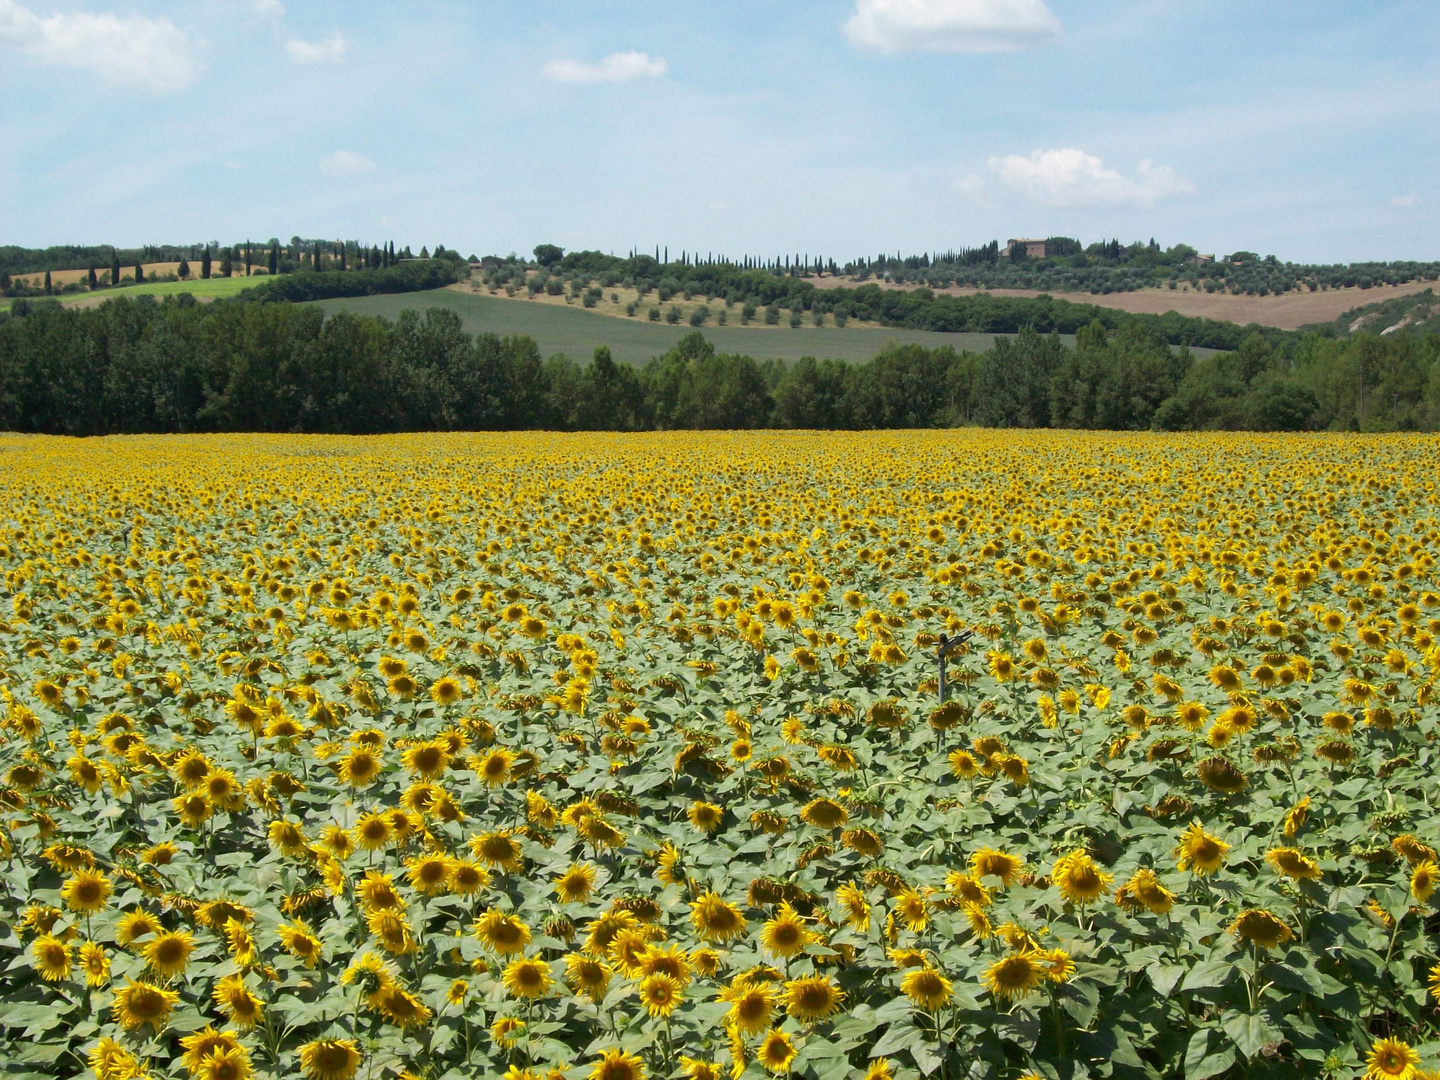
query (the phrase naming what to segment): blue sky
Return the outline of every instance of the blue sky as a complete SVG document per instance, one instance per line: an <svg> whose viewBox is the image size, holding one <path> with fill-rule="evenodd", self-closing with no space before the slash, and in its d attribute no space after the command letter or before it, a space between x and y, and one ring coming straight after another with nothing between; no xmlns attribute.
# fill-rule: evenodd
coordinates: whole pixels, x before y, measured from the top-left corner
<svg viewBox="0 0 1440 1080"><path fill-rule="evenodd" d="M1207 253L1251 249L1298 261L1440 258L1440 6L1433 0L812 0L648 3L233 0L0 0L0 243L228 241L295 234L456 247L467 253L527 251L539 242L618 251L659 245L728 254L820 253L838 260L883 250L922 251L1049 234L1191 243Z"/></svg>

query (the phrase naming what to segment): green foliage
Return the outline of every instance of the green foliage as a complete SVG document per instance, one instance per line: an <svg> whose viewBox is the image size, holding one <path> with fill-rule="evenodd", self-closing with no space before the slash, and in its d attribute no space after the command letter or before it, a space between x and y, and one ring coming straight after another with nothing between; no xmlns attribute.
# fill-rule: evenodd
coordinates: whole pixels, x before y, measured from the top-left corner
<svg viewBox="0 0 1440 1080"><path fill-rule="evenodd" d="M423 286L454 264L432 260L385 270L294 275L269 280L239 299L198 306L192 296L121 298L84 310L19 301L0 331L0 429L80 435L130 431L380 431L473 428L707 427L882 428L960 425L1110 429L1431 430L1440 422L1440 335L1282 340L1279 346L1252 334L1234 351L1197 358L1136 320L1112 331L1098 321L1080 329L1072 349L1056 334L1027 327L1012 338L988 338L985 353L893 343L868 362L755 360L734 347L735 336L750 334L755 342L791 337L759 331L718 332L731 345L720 352L693 331L639 371L605 358L625 374L588 387L585 368L562 356L545 360L534 338L519 333L470 335L455 308L400 312L394 320L244 298ZM242 288L246 279L217 279L191 287L169 282L140 289ZM626 327L574 311L573 318ZM679 325L679 309L672 305L667 321Z"/></svg>
<svg viewBox="0 0 1440 1080"><path fill-rule="evenodd" d="M356 272L326 271L311 274L278 276L256 287L257 298L303 302L339 297L352 297L391 293L406 293L440 288L460 280L463 272L452 262L447 260L424 260L408 262L388 269Z"/></svg>

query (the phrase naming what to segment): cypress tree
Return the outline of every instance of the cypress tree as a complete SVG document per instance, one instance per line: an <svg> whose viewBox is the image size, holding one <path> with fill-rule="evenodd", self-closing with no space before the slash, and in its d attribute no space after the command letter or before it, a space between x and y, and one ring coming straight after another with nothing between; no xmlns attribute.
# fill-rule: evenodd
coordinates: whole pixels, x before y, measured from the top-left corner
<svg viewBox="0 0 1440 1080"><path fill-rule="evenodd" d="M141 284L144 280L144 273L142 265L138 260L135 265L135 284Z"/></svg>
<svg viewBox="0 0 1440 1080"><path fill-rule="evenodd" d="M252 258L252 250L250 241L247 239L244 250L245 270L245 277L251 276Z"/></svg>
<svg viewBox="0 0 1440 1080"><path fill-rule="evenodd" d="M207 243L202 253L201 262L201 280L208 280L211 276L212 263L209 246Z"/></svg>
<svg viewBox="0 0 1440 1080"><path fill-rule="evenodd" d="M220 270L220 276L224 278L231 278L233 271L233 253L231 248L227 246L222 251Z"/></svg>
<svg viewBox="0 0 1440 1080"><path fill-rule="evenodd" d="M118 285L120 280L121 268L118 251L114 255L111 270L110 285L114 286Z"/></svg>
<svg viewBox="0 0 1440 1080"><path fill-rule="evenodd" d="M46 295L50 295L52 292L52 281L51 272L47 270L44 277L44 291Z"/></svg>
<svg viewBox="0 0 1440 1080"><path fill-rule="evenodd" d="M97 277L95 268L92 263L89 268L88 277L88 285L91 290L97 289Z"/></svg>
<svg viewBox="0 0 1440 1080"><path fill-rule="evenodd" d="M339 270L344 272L347 268L346 263L345 246L343 241L337 244L339 261Z"/></svg>
<svg viewBox="0 0 1440 1080"><path fill-rule="evenodd" d="M272 241L270 248L268 262L268 271L272 277L278 273L279 256L278 247L278 241Z"/></svg>

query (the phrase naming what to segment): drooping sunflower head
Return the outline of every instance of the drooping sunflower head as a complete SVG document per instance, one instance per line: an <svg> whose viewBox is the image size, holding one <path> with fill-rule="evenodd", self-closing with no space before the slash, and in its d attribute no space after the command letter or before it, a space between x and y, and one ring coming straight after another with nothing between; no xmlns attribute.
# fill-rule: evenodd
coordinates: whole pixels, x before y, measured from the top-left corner
<svg viewBox="0 0 1440 1080"><path fill-rule="evenodd" d="M1242 941L1252 943L1263 949L1271 949L1292 939L1293 933L1287 924L1267 910L1261 909L1249 909L1238 916L1231 925L1230 932Z"/></svg>
<svg viewBox="0 0 1440 1080"><path fill-rule="evenodd" d="M1052 880L1066 901L1082 905L1095 902L1103 895L1112 880L1112 876L1101 871L1087 852L1083 850L1076 850L1058 858L1052 871Z"/></svg>
<svg viewBox="0 0 1440 1080"><path fill-rule="evenodd" d="M970 855L970 864L975 875L980 878L991 877L998 878L1003 888L1007 888L1016 882L1024 865L1024 858L987 847L983 847Z"/></svg>

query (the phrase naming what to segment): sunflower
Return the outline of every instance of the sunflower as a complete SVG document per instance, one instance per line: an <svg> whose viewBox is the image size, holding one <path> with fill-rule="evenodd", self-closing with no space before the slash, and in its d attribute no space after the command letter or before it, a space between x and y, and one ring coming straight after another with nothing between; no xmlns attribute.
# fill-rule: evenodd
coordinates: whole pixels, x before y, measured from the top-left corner
<svg viewBox="0 0 1440 1080"><path fill-rule="evenodd" d="M999 879L1003 888L1008 888L1017 880L1024 865L1023 858L987 847L983 847L970 856L970 865L977 878L994 877Z"/></svg>
<svg viewBox="0 0 1440 1080"><path fill-rule="evenodd" d="M239 1028L246 1030L254 1027L262 1017L264 1009L263 1003L249 991L245 984L243 974L235 973L216 980L212 995L217 1008Z"/></svg>
<svg viewBox="0 0 1440 1080"><path fill-rule="evenodd" d="M566 982L573 992L584 995L597 1002L602 999L613 975L612 970L603 962L580 953L571 953L566 958Z"/></svg>
<svg viewBox="0 0 1440 1080"><path fill-rule="evenodd" d="M112 886L110 880L104 873L88 869L81 869L66 880L61 889L61 896L67 908L79 914L91 915L103 909L112 893Z"/></svg>
<svg viewBox="0 0 1440 1080"><path fill-rule="evenodd" d="M449 891L460 896L470 896L489 885L491 876L484 868L468 860L452 858L449 862L449 871L446 883Z"/></svg>
<svg viewBox="0 0 1440 1080"><path fill-rule="evenodd" d="M107 1036L100 1039L98 1043L88 1054L88 1063L94 1071L98 1080L134 1080L145 1075L141 1063L119 1043Z"/></svg>
<svg viewBox="0 0 1440 1080"><path fill-rule="evenodd" d="M623 908L613 908L602 913L586 925L587 939L584 947L586 952L601 958L608 956L611 944L621 931L634 928L639 922L633 913Z"/></svg>
<svg viewBox="0 0 1440 1080"><path fill-rule="evenodd" d="M236 1035L229 1031L216 1031L213 1026L208 1026L202 1030L179 1039L183 1052L181 1060L187 1071L193 1075L198 1072L205 1059L217 1052L224 1052L238 1048L240 1044Z"/></svg>
<svg viewBox="0 0 1440 1080"><path fill-rule="evenodd" d="M1193 822L1182 836L1175 852L1179 869L1183 871L1189 870L1200 876L1213 874L1223 866L1230 845L1219 838L1207 833L1198 822Z"/></svg>
<svg viewBox="0 0 1440 1080"><path fill-rule="evenodd" d="M313 1041L301 1046L298 1053L301 1069L307 1080L352 1080L363 1059L355 1041L351 1039L327 1039Z"/></svg>
<svg viewBox="0 0 1440 1080"><path fill-rule="evenodd" d="M282 924L276 930L283 946L290 954L303 961L308 969L313 969L321 957L322 951L322 943L305 922L297 919L291 924Z"/></svg>
<svg viewBox="0 0 1440 1080"><path fill-rule="evenodd" d="M1427 860L1416 865L1413 870L1410 883L1411 891L1418 903L1426 904L1435 890L1440 879L1440 866L1435 861Z"/></svg>
<svg viewBox="0 0 1440 1080"><path fill-rule="evenodd" d="M1306 796L1300 799L1285 815L1282 832L1288 838L1294 838L1309 818L1310 798Z"/></svg>
<svg viewBox="0 0 1440 1080"><path fill-rule="evenodd" d="M482 782L488 787L498 787L509 781L516 759L515 754L502 746L492 750L482 757L470 759Z"/></svg>
<svg viewBox="0 0 1440 1080"><path fill-rule="evenodd" d="M841 826L848 820L849 814L845 807L829 798L814 798L801 809L800 816L805 823L823 829L831 829Z"/></svg>
<svg viewBox="0 0 1440 1080"><path fill-rule="evenodd" d="M1039 950L1033 953L1034 958L1041 966L1047 979L1055 984L1069 981L1074 975L1076 968L1068 952L1059 948L1044 950Z"/></svg>
<svg viewBox="0 0 1440 1080"><path fill-rule="evenodd" d="M531 933L527 925L516 916L502 912L494 908L489 908L475 922L472 927L473 932L492 952L502 956L520 952L531 942Z"/></svg>
<svg viewBox="0 0 1440 1080"><path fill-rule="evenodd" d="M1395 837L1391 842L1391 849L1403 857L1412 867L1424 862L1437 860L1437 855L1435 849L1425 844L1410 834L1402 834Z"/></svg>
<svg viewBox="0 0 1440 1080"><path fill-rule="evenodd" d="M797 1052L787 1033L778 1029L771 1029L757 1050L757 1059L769 1072L780 1073L788 1072Z"/></svg>
<svg viewBox="0 0 1440 1080"><path fill-rule="evenodd" d="M853 930L863 933L869 930L871 918L871 911L869 902L862 887L855 883L845 883L838 888L836 894L836 902L843 911L846 924Z"/></svg>
<svg viewBox="0 0 1440 1080"><path fill-rule="evenodd" d="M426 896L434 896L444 891L451 874L451 859L442 853L431 853L407 859L407 878L412 888Z"/></svg>
<svg viewBox="0 0 1440 1080"><path fill-rule="evenodd" d="M469 843L471 851L485 863L491 866L497 866L509 872L517 872L522 866L523 852L519 843L510 836L508 832L502 831L493 833L483 833L473 838Z"/></svg>
<svg viewBox="0 0 1440 1080"><path fill-rule="evenodd" d="M1173 906L1176 896L1165 888L1153 870L1142 868L1135 872L1127 882L1116 891L1115 900L1127 913L1136 914L1143 909L1157 915L1167 914Z"/></svg>
<svg viewBox="0 0 1440 1080"><path fill-rule="evenodd" d="M879 1058L871 1061L864 1076L863 1080L894 1080L891 1063L888 1058Z"/></svg>
<svg viewBox="0 0 1440 1080"><path fill-rule="evenodd" d="M511 1048L518 1042L520 1035L525 1031L526 1023L515 1017L497 1017L490 1027L491 1036L502 1047Z"/></svg>
<svg viewBox="0 0 1440 1080"><path fill-rule="evenodd" d="M248 1052L243 1046L236 1046L228 1049L216 1050L207 1056L193 1075L193 1080L249 1080L253 1073Z"/></svg>
<svg viewBox="0 0 1440 1080"><path fill-rule="evenodd" d="M93 941L86 941L81 946L79 953L79 964L85 974L87 985L94 987L102 986L109 981L111 961L103 945Z"/></svg>
<svg viewBox="0 0 1440 1080"><path fill-rule="evenodd" d="M383 768L383 763L378 754L364 746L358 746L338 762L338 775L343 782L352 787L361 788L367 787L377 779Z"/></svg>
<svg viewBox="0 0 1440 1080"><path fill-rule="evenodd" d="M643 1060L619 1049L611 1049L603 1052L600 1060L595 1063L588 1075L590 1080L644 1080L646 1071Z"/></svg>
<svg viewBox="0 0 1440 1080"><path fill-rule="evenodd" d="M115 991L112 1012L115 1020L130 1031L150 1024L157 1032L164 1028L172 1009L178 1000L178 992L164 989L145 982L136 982L127 979L126 985Z"/></svg>
<svg viewBox="0 0 1440 1080"><path fill-rule="evenodd" d="M711 890L700 896L691 907L692 920L698 933L706 942L722 942L744 935L746 928L746 920L739 910Z"/></svg>
<svg viewBox="0 0 1440 1080"><path fill-rule="evenodd" d="M952 870L947 872L945 885L955 899L963 903L972 903L988 907L993 901L990 891L983 885L975 875Z"/></svg>
<svg viewBox="0 0 1440 1080"><path fill-rule="evenodd" d="M396 888L390 875L374 870L368 870L365 875L355 886L356 899L365 910L386 910L390 909L405 910L405 902Z"/></svg>
<svg viewBox="0 0 1440 1080"><path fill-rule="evenodd" d="M375 996L371 1007L383 1016L386 1021L404 1030L414 1027L424 1026L430 1019L433 1013L416 996L401 986L393 984L381 989Z"/></svg>
<svg viewBox="0 0 1440 1080"><path fill-rule="evenodd" d="M981 978L985 986L997 999L1009 1000L1024 996L1034 989L1045 975L1042 965L1033 954L1019 953L1000 958L988 967Z"/></svg>
<svg viewBox="0 0 1440 1080"><path fill-rule="evenodd" d="M1319 880L1322 876L1322 872L1318 864L1295 848L1275 848L1266 853L1265 860L1278 873L1295 880Z"/></svg>
<svg viewBox="0 0 1440 1080"><path fill-rule="evenodd" d="M431 683L429 692L432 700L443 707L453 705L463 697L464 691L460 681L447 675Z"/></svg>
<svg viewBox="0 0 1440 1080"><path fill-rule="evenodd" d="M401 766L409 772L417 775L424 781L435 780L445 772L449 765L450 757L447 748L438 741L422 741L407 747L401 754Z"/></svg>
<svg viewBox="0 0 1440 1080"><path fill-rule="evenodd" d="M370 910L366 915L367 928L385 950L392 955L407 955L416 951L418 946L411 927L402 914L393 909Z"/></svg>
<svg viewBox="0 0 1440 1080"><path fill-rule="evenodd" d="M173 799L172 806L174 811L184 825L190 828L197 828L214 815L214 806L204 794L199 792L193 792Z"/></svg>
<svg viewBox="0 0 1440 1080"><path fill-rule="evenodd" d="M747 980L737 979L731 986L721 993L721 999L729 1002L730 1007L726 1017L726 1024L744 1036L755 1035L769 1027L776 1007L775 992L769 985L753 983Z"/></svg>
<svg viewBox="0 0 1440 1080"><path fill-rule="evenodd" d="M869 858L873 858L879 855L883 848L883 842L880 836L872 830L860 828L845 830L841 836L841 842L847 848Z"/></svg>
<svg viewBox="0 0 1440 1080"><path fill-rule="evenodd" d="M639 996L651 1017L668 1017L683 998L683 986L678 980L668 974L658 973L649 975L642 979L639 988Z"/></svg>
<svg viewBox="0 0 1440 1080"><path fill-rule="evenodd" d="M978 904L966 902L962 906L962 910L968 921L971 931L978 940L986 940L993 935L993 927L985 908Z"/></svg>
<svg viewBox="0 0 1440 1080"><path fill-rule="evenodd" d="M319 842L332 856L343 861L349 858L356 849L355 841L349 830L337 824L333 823L322 829Z"/></svg>
<svg viewBox="0 0 1440 1080"><path fill-rule="evenodd" d="M691 979L691 960L680 946L673 944L664 948L652 946L640 959L640 971L646 976L660 974L667 975L673 979L683 988L688 985Z"/></svg>
<svg viewBox="0 0 1440 1080"><path fill-rule="evenodd" d="M934 1012L949 1002L952 994L952 983L939 972L927 965L908 970L901 980L901 990L917 1007L927 1011Z"/></svg>
<svg viewBox="0 0 1440 1080"><path fill-rule="evenodd" d="M714 833L719 827L723 818L723 809L718 805L708 802L696 800L687 811L687 816L693 828L702 835L708 835Z"/></svg>
<svg viewBox="0 0 1440 1080"><path fill-rule="evenodd" d="M952 774L960 779L969 780L974 778L979 772L979 764L975 757L968 749L958 748L949 754L948 761Z"/></svg>
<svg viewBox="0 0 1440 1080"><path fill-rule="evenodd" d="M807 1024L828 1018L839 1009L845 995L827 976L811 976L790 981L785 984L784 991L787 1014L796 1020Z"/></svg>
<svg viewBox="0 0 1440 1080"><path fill-rule="evenodd" d="M720 1067L713 1063L680 1055L681 1071L686 1080L722 1080L722 1075Z"/></svg>
<svg viewBox="0 0 1440 1080"><path fill-rule="evenodd" d="M1413 1080L1418 1074L1419 1054L1404 1041L1392 1038L1377 1040L1369 1052L1364 1080Z"/></svg>
<svg viewBox="0 0 1440 1080"><path fill-rule="evenodd" d="M1242 941L1251 942L1260 948L1268 950L1293 939L1293 933L1284 922L1267 910L1259 909L1250 909L1243 912L1235 919L1230 928L1230 932Z"/></svg>
<svg viewBox="0 0 1440 1080"><path fill-rule="evenodd" d="M907 929L914 933L924 932L929 923L929 907L925 898L913 889L907 888L896 896L894 903L894 913L905 925Z"/></svg>
<svg viewBox="0 0 1440 1080"><path fill-rule="evenodd" d="M1079 905L1092 903L1102 896L1113 879L1112 875L1101 872L1089 854L1082 849L1070 852L1056 860L1052 872L1052 879L1065 901Z"/></svg>
<svg viewBox="0 0 1440 1080"><path fill-rule="evenodd" d="M503 972L502 981L508 993L513 997L530 999L545 995L553 985L548 964L541 960L525 958L518 958L507 965Z"/></svg>
<svg viewBox="0 0 1440 1080"><path fill-rule="evenodd" d="M161 929L161 924L153 915L141 910L133 910L122 914L116 923L115 931L117 943L123 947L131 944L137 940L157 932Z"/></svg>
<svg viewBox="0 0 1440 1080"><path fill-rule="evenodd" d="M773 918L765 923L760 935L761 944L770 954L783 959L788 959L804 950L818 936L806 928L802 919L790 904L782 902Z"/></svg>
<svg viewBox="0 0 1440 1080"><path fill-rule="evenodd" d="M51 982L58 982L69 978L73 963L71 949L68 943L51 934L45 934L36 938L32 943L31 949L34 965L44 981Z"/></svg>
<svg viewBox="0 0 1440 1080"><path fill-rule="evenodd" d="M360 816L354 828L356 843L360 850L370 852L383 850L396 840L395 832L389 817L385 813L367 812Z"/></svg>
<svg viewBox="0 0 1440 1080"><path fill-rule="evenodd" d="M151 970L161 977L166 978L182 975L187 968L190 954L194 947L193 938L189 931L162 931L145 945L141 951Z"/></svg>

